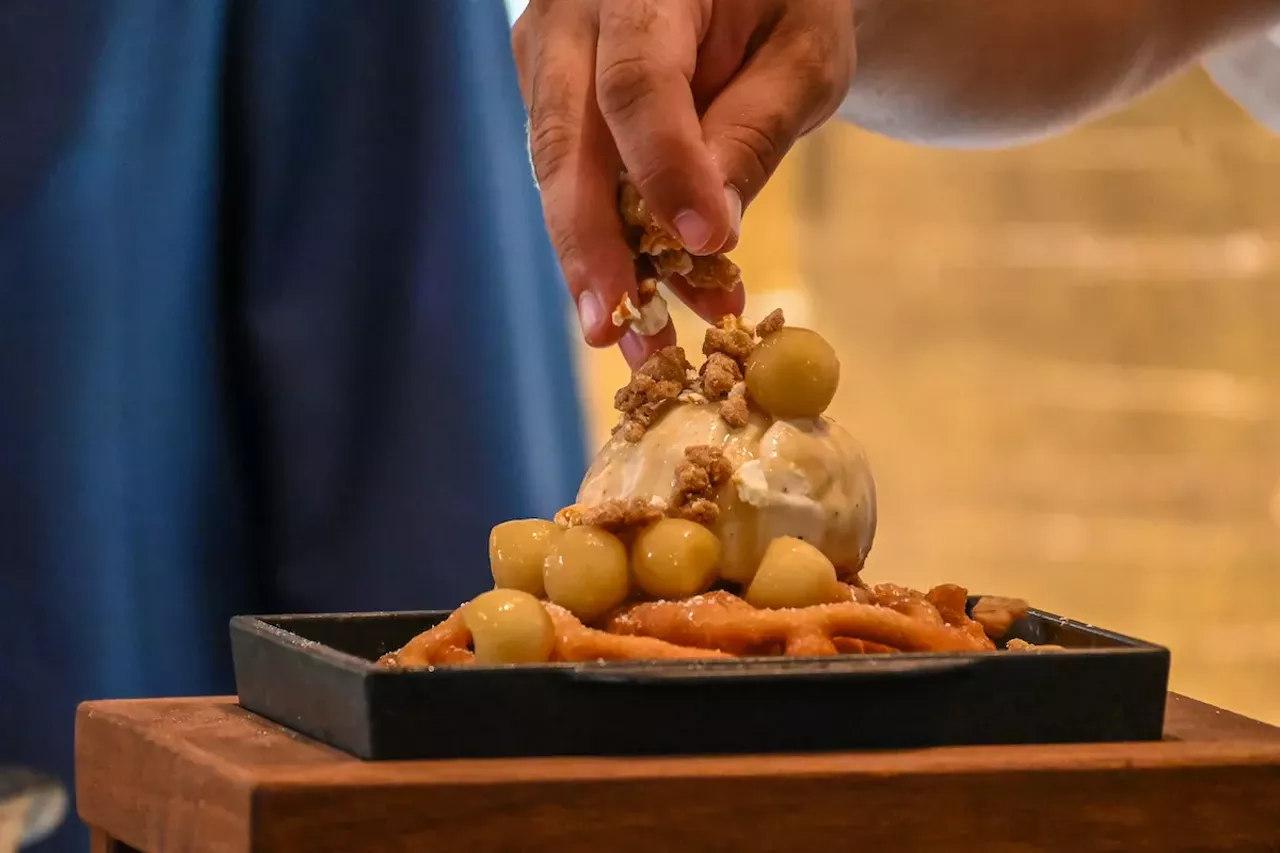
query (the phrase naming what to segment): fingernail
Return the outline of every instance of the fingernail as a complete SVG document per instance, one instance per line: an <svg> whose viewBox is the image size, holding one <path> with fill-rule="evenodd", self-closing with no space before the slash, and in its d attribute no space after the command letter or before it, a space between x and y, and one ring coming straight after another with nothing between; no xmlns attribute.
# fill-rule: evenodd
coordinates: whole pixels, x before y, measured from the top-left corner
<svg viewBox="0 0 1280 853"><path fill-rule="evenodd" d="M712 236L710 224L696 211L692 209L686 209L678 214L674 219L674 224L680 238L686 249L695 253L705 251Z"/></svg>
<svg viewBox="0 0 1280 853"><path fill-rule="evenodd" d="M584 336L590 339L598 334L606 318L603 306L599 298L593 291L585 290L580 295L577 302L577 307L581 328Z"/></svg>
<svg viewBox="0 0 1280 853"><path fill-rule="evenodd" d="M742 215L742 200L734 187L726 185L724 189L724 193L729 213L729 221L732 239L735 243L740 236Z"/></svg>
<svg viewBox="0 0 1280 853"><path fill-rule="evenodd" d="M641 366L645 357L646 345L643 339L633 330L629 330L619 341L619 347L625 359L633 369Z"/></svg>

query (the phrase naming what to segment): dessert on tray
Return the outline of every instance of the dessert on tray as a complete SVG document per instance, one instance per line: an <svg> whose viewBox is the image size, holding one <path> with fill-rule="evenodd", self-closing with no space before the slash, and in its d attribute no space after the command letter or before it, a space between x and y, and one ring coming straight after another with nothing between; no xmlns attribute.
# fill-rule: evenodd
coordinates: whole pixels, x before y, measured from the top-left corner
<svg viewBox="0 0 1280 853"><path fill-rule="evenodd" d="M729 315L706 332L696 369L680 346L654 352L615 396L620 421L583 480L575 503L548 520L516 520L497 525L490 534L489 557L495 586L379 662L392 667L606 660L645 660L990 650L1028 610L1020 599L984 598L969 612L966 589L948 583L923 593L890 584L868 585L860 577L876 530L876 488L864 451L848 432L824 415L839 386L839 362L831 345L813 330L788 327L780 310L755 325ZM725 255L694 256L654 219L633 184L622 178L620 216L637 265L637 305L628 297L613 311L614 322L650 336L665 327L669 316L657 286L677 275L692 288L736 288L740 270ZM1008 649L1031 649L1027 643L1010 641Z"/></svg>
<svg viewBox="0 0 1280 853"><path fill-rule="evenodd" d="M823 414L836 392L840 365L830 345L813 331L786 326L778 311L755 327L731 316L705 333L703 362L695 369L679 346L656 352L616 395L620 421L583 480L576 502L549 520L515 520L498 525L491 533L488 556L496 588L463 605L441 623L381 659L385 666L538 663L554 661L699 659L777 655L809 656L901 652L991 650L1027 608L1017 599L984 598L968 612L966 590L948 583L923 593L890 584L868 585L861 576L876 528L875 486L864 452L846 431Z"/></svg>

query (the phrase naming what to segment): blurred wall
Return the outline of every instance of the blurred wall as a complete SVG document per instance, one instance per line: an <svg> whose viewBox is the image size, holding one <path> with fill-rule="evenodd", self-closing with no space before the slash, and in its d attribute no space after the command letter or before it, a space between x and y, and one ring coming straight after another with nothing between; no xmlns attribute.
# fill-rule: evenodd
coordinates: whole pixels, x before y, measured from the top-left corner
<svg viewBox="0 0 1280 853"><path fill-rule="evenodd" d="M1025 596L1038 606L1168 644L1174 650L1174 689L1280 723L1280 285L1280 142L1255 125L1196 73L1127 111L1061 139L1017 150L977 153L939 152L892 143L835 123L802 143L748 214L736 259L744 267L754 316L781 304L793 321L812 325L830 338L842 355L843 385L832 412L868 444L881 493L881 525L868 576L920 585L953 580L972 589ZM582 361L581 382L595 440L609 433L612 392L626 376L613 354L589 354ZM701 333L695 319L679 314L684 339L697 347Z"/></svg>

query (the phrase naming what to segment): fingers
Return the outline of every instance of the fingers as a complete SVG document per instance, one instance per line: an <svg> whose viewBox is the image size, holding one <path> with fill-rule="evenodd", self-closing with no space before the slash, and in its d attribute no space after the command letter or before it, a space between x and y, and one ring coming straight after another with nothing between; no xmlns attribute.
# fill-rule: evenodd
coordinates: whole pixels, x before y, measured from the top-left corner
<svg viewBox="0 0 1280 853"><path fill-rule="evenodd" d="M595 104L594 77L597 30L586 3L541 4L540 19L512 35L529 115L529 152L541 191L546 225L577 308L584 338L591 346L602 347L615 343L623 332L611 322L611 312L636 285L633 258L625 242L617 206L617 182L622 163Z"/></svg>
<svg viewBox="0 0 1280 853"><path fill-rule="evenodd" d="M805 133L819 125L838 108L852 79L854 60L852 16L846 26L819 27L809 23L789 27L785 20L706 110L702 122L703 133L713 157L728 184L738 190L745 205L757 195L794 142ZM841 20L839 15L827 20Z"/></svg>
<svg viewBox="0 0 1280 853"><path fill-rule="evenodd" d="M709 24L711 4L700 0L602 0L600 14L600 32L595 74L598 105L617 145L623 163L659 222L677 234L688 249L698 255L717 251L728 241L733 228L719 175L704 140L690 85L698 58L699 44Z"/></svg>
<svg viewBox="0 0 1280 853"><path fill-rule="evenodd" d="M731 291L714 288L695 288L679 277L674 277L667 283L672 293L707 323L714 324L727 314L740 315L745 307L745 291L741 283Z"/></svg>
<svg viewBox="0 0 1280 853"><path fill-rule="evenodd" d="M732 291L716 289L694 288L678 276L666 282L672 293L709 324L714 324L727 314L740 315L745 308L745 293L741 284ZM669 320L666 326L657 334L650 336L641 336L634 329L628 330L619 343L621 351L632 368L638 368L651 354L664 347L676 343L676 335L673 322Z"/></svg>
<svg viewBox="0 0 1280 853"><path fill-rule="evenodd" d="M638 369L650 355L662 348L676 343L676 336L674 325L670 320L662 330L652 336L642 336L633 329L628 330L619 341L619 347L625 359L633 370Z"/></svg>

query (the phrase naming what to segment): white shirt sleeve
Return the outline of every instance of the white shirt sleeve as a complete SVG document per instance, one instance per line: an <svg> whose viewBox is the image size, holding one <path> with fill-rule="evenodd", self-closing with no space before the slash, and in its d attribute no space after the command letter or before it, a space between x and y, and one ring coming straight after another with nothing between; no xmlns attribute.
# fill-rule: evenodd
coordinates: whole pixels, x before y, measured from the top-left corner
<svg viewBox="0 0 1280 853"><path fill-rule="evenodd" d="M1276 133L1280 133L1280 26L1267 35L1234 45L1211 54L1204 59L1204 66L1215 83L1227 94L1235 100L1258 121Z"/></svg>

